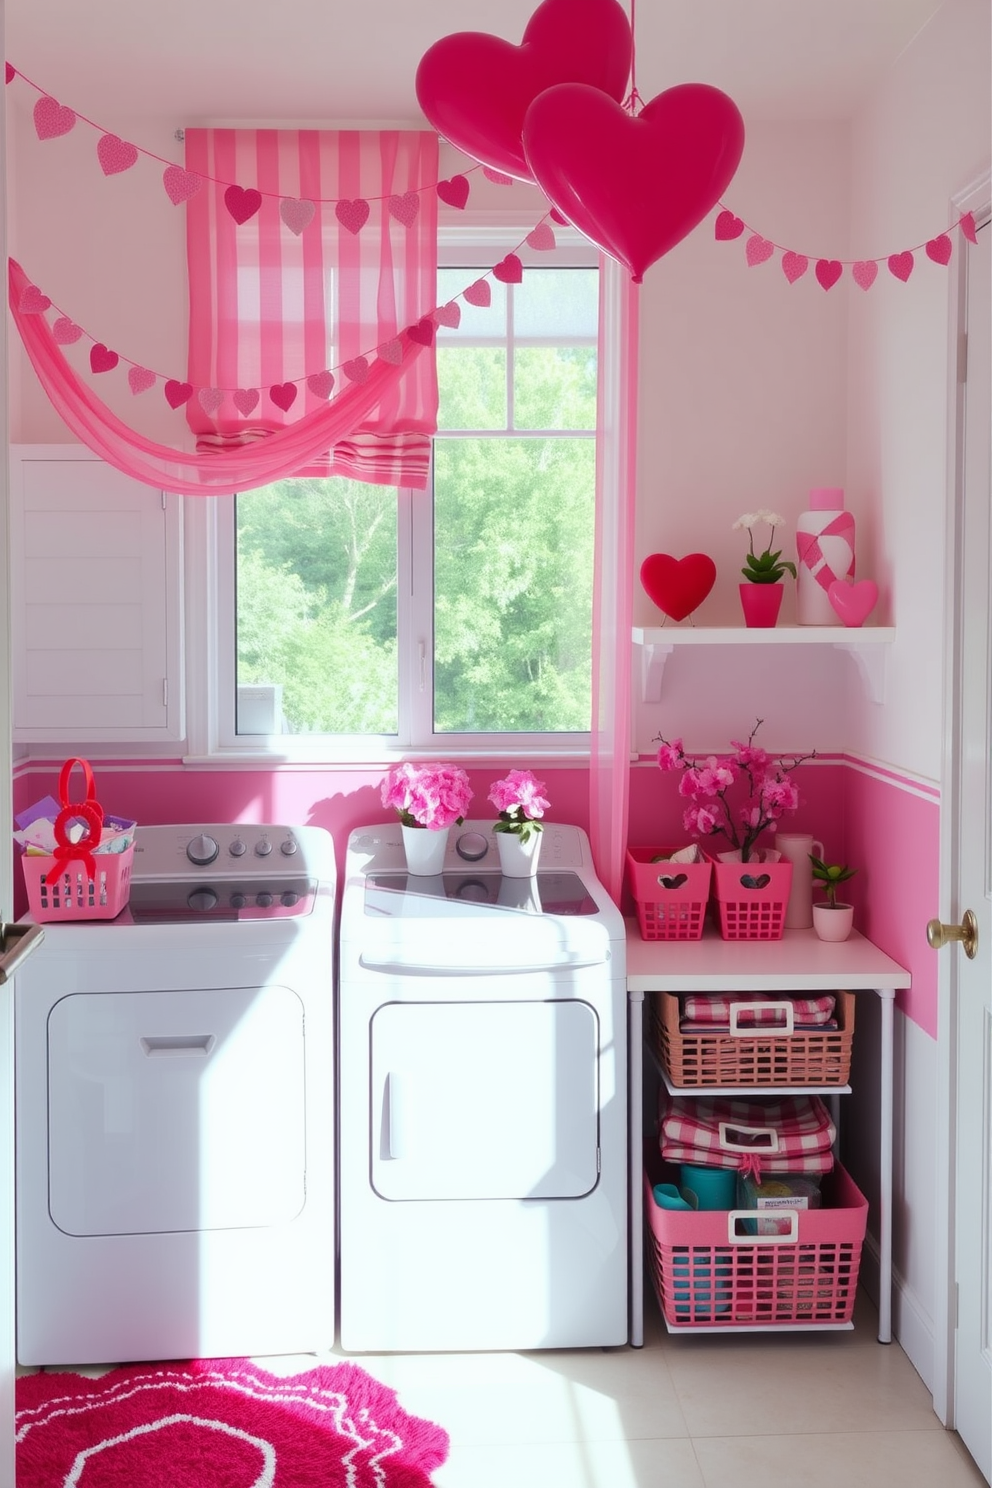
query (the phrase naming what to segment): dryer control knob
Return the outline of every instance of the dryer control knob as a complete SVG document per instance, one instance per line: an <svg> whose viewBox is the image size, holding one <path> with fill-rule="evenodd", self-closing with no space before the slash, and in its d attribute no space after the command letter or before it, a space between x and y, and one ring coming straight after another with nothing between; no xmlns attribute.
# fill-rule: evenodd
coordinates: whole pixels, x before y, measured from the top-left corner
<svg viewBox="0 0 992 1488"><path fill-rule="evenodd" d="M203 866L210 864L217 858L219 851L219 846L216 840L206 834L201 833L189 842L186 849L186 855L191 863Z"/></svg>
<svg viewBox="0 0 992 1488"><path fill-rule="evenodd" d="M242 892L234 892L230 898L230 906L235 909L240 909L245 907L247 903L247 896Z"/></svg>
<svg viewBox="0 0 992 1488"><path fill-rule="evenodd" d="M190 893L187 900L189 907L198 911L207 912L214 908L218 902L216 893L212 889L206 888L197 888Z"/></svg>
<svg viewBox="0 0 992 1488"><path fill-rule="evenodd" d="M477 862L486 856L489 846L486 837L479 833L473 832L461 834L456 840L456 851L461 858L470 862Z"/></svg>
<svg viewBox="0 0 992 1488"><path fill-rule="evenodd" d="M273 896L270 892L264 891L257 895L256 900L257 906L265 908L270 907L273 902Z"/></svg>
<svg viewBox="0 0 992 1488"><path fill-rule="evenodd" d="M298 853L298 845L295 839L291 838L287 838L281 844L281 853L286 856L292 856Z"/></svg>
<svg viewBox="0 0 992 1488"><path fill-rule="evenodd" d="M231 842L228 850L230 855L238 858L246 853L246 844L242 838L238 837Z"/></svg>
<svg viewBox="0 0 992 1488"><path fill-rule="evenodd" d="M272 850L272 844L268 840L263 838L256 842L254 850L256 855L262 857L269 855Z"/></svg>

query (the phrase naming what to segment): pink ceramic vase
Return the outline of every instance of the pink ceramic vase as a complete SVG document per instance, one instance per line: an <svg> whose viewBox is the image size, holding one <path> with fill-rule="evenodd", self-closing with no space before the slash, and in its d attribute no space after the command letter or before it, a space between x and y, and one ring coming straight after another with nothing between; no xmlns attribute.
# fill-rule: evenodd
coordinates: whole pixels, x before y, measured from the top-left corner
<svg viewBox="0 0 992 1488"><path fill-rule="evenodd" d="M782 583L758 584L744 582L739 585L740 598L746 626L758 628L770 628L776 625L783 597L783 587Z"/></svg>

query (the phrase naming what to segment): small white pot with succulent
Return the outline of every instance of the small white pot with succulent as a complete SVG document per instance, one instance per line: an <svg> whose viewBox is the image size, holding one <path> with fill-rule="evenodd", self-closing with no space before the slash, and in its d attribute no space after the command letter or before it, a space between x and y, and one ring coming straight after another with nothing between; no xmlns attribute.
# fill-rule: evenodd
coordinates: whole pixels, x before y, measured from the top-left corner
<svg viewBox="0 0 992 1488"><path fill-rule="evenodd" d="M824 941L839 942L848 939L853 927L853 905L838 901L836 895L838 886L853 877L857 870L844 865L835 864L831 865L811 854L810 859L814 881L823 885L827 896L825 900L814 902L812 908L814 928L819 938Z"/></svg>

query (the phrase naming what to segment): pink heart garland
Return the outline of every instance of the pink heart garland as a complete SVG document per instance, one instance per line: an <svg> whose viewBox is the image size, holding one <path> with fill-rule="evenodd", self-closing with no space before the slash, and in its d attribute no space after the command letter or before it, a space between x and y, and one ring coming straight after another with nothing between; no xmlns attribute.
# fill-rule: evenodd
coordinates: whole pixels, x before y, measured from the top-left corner
<svg viewBox="0 0 992 1488"><path fill-rule="evenodd" d="M536 251L549 251L555 248L557 242L552 227L546 222L539 222L526 238L526 244Z"/></svg>
<svg viewBox="0 0 992 1488"><path fill-rule="evenodd" d="M948 234L942 234L926 243L925 250L928 257L938 264L945 265L949 262L952 254L952 242Z"/></svg>
<svg viewBox="0 0 992 1488"><path fill-rule="evenodd" d="M197 174L186 171L177 165L169 165L163 173L163 184L167 194L174 205L178 205L192 196L201 188L202 180Z"/></svg>
<svg viewBox="0 0 992 1488"><path fill-rule="evenodd" d="M495 184L502 186L509 186L513 184L513 177L503 172L487 166L483 166L483 173L484 177Z"/></svg>
<svg viewBox="0 0 992 1488"><path fill-rule="evenodd" d="M550 218L556 223L561 226L569 226L568 221L556 207L551 207L549 211Z"/></svg>
<svg viewBox="0 0 992 1488"><path fill-rule="evenodd" d="M281 218L290 231L299 237L312 220L315 213L315 203L308 199L285 198L280 203L279 209Z"/></svg>
<svg viewBox="0 0 992 1488"><path fill-rule="evenodd" d="M223 389L212 387L199 388L197 395L197 399L205 413L209 415L215 412L220 406L223 401L224 395Z"/></svg>
<svg viewBox="0 0 992 1488"><path fill-rule="evenodd" d="M327 369L311 375L307 379L307 385L309 389L315 396L325 399L329 397L335 384L334 375Z"/></svg>
<svg viewBox="0 0 992 1488"><path fill-rule="evenodd" d="M115 134L103 134L97 144L98 159L105 176L125 171L133 166L138 158L138 150L134 145L123 140Z"/></svg>
<svg viewBox="0 0 992 1488"><path fill-rule="evenodd" d="M843 267L841 261L821 259L816 262L815 273L817 280L826 292L841 278Z"/></svg>
<svg viewBox="0 0 992 1488"><path fill-rule="evenodd" d="M846 627L860 627L878 601L878 586L873 580L863 580L850 584L842 580L836 580L830 584L827 593L829 602Z"/></svg>
<svg viewBox="0 0 992 1488"><path fill-rule="evenodd" d="M72 344L79 340L83 334L82 329L67 317L61 316L54 323L52 327L53 337L57 344L64 345Z"/></svg>
<svg viewBox="0 0 992 1488"><path fill-rule="evenodd" d="M867 291L875 281L878 271L878 262L873 260L855 262L852 267L852 276L859 287Z"/></svg>
<svg viewBox="0 0 992 1488"><path fill-rule="evenodd" d="M298 392L297 386L291 382L274 385L269 388L269 395L274 404L283 411L288 411L296 399Z"/></svg>
<svg viewBox="0 0 992 1488"><path fill-rule="evenodd" d="M409 191L401 195L397 194L391 195L386 202L389 213L403 225L407 227L411 226L416 219L419 211L420 202L418 193L414 191Z"/></svg>
<svg viewBox="0 0 992 1488"><path fill-rule="evenodd" d="M370 209L368 201L359 198L354 200L346 199L339 200L335 207L335 214L340 223L349 231L357 235L369 217Z"/></svg>
<svg viewBox="0 0 992 1488"><path fill-rule="evenodd" d="M402 343L399 338L394 338L379 347L377 352L378 358L392 365L400 365L403 357L403 350Z"/></svg>
<svg viewBox="0 0 992 1488"><path fill-rule="evenodd" d="M424 317L418 322L407 327L407 333L411 341L424 346L429 346L433 343L435 332L435 326L433 320L428 317Z"/></svg>
<svg viewBox="0 0 992 1488"><path fill-rule="evenodd" d="M353 383L362 384L367 381L370 371L368 361L364 356L360 356L344 363L342 370L347 378Z"/></svg>
<svg viewBox="0 0 992 1488"><path fill-rule="evenodd" d="M755 266L768 260L774 252L774 244L770 241L754 233L746 242L746 259L748 266Z"/></svg>
<svg viewBox="0 0 992 1488"><path fill-rule="evenodd" d="M517 255L511 253L493 267L493 276L502 283L517 284L522 282L523 274L523 264Z"/></svg>
<svg viewBox="0 0 992 1488"><path fill-rule="evenodd" d="M41 292L37 286L30 284L24 288L21 294L18 307L22 314L36 314L43 313L51 307L51 301L49 297Z"/></svg>
<svg viewBox="0 0 992 1488"><path fill-rule="evenodd" d="M728 210L724 210L719 213L715 222L714 229L716 240L729 240L736 239L744 232L745 224L741 219Z"/></svg>
<svg viewBox="0 0 992 1488"><path fill-rule="evenodd" d="M459 209L464 209L469 197L470 186L467 178L463 175L458 174L447 180L442 180L437 183L436 191L439 199L447 205Z"/></svg>
<svg viewBox="0 0 992 1488"><path fill-rule="evenodd" d="M70 107L60 105L53 97L43 96L35 105L33 112L34 125L39 139L44 140L61 136L72 130L76 121L76 115Z"/></svg>
<svg viewBox="0 0 992 1488"><path fill-rule="evenodd" d="M256 388L237 388L232 396L235 407L244 417L248 417L259 403L260 393Z"/></svg>
<svg viewBox="0 0 992 1488"><path fill-rule="evenodd" d="M807 272L809 264L808 257L790 250L784 253L781 265L784 273L789 283L794 283Z"/></svg>
<svg viewBox="0 0 992 1488"><path fill-rule="evenodd" d="M963 213L959 220L959 226L963 235L971 244L977 244L977 231L973 212L969 212Z"/></svg>
<svg viewBox="0 0 992 1488"><path fill-rule="evenodd" d="M467 287L463 292L464 299L471 305L484 308L491 305L491 287L486 279L480 279Z"/></svg>
<svg viewBox="0 0 992 1488"><path fill-rule="evenodd" d="M169 379L164 385L164 394L167 401L173 409L177 409L189 400L193 391L192 384Z"/></svg>
<svg viewBox="0 0 992 1488"><path fill-rule="evenodd" d="M461 320L461 310L457 302L453 301L435 309L433 317L437 325L457 329Z"/></svg>
<svg viewBox="0 0 992 1488"><path fill-rule="evenodd" d="M908 250L897 254L890 255L887 261L890 272L903 282L908 281L914 266L914 258L912 252Z"/></svg>
<svg viewBox="0 0 992 1488"><path fill-rule="evenodd" d="M118 365L119 357L117 353L111 350L104 343L96 343L90 349L90 363L93 373L102 373L113 369Z"/></svg>
<svg viewBox="0 0 992 1488"><path fill-rule="evenodd" d="M228 211L238 225L242 225L258 212L262 201L261 194L254 188L244 189L235 184L227 187L224 196L224 202Z"/></svg>
<svg viewBox="0 0 992 1488"><path fill-rule="evenodd" d="M9 62L5 62L5 81L8 85L15 75L15 69Z"/></svg>
<svg viewBox="0 0 992 1488"><path fill-rule="evenodd" d="M132 365L128 372L128 381L132 394L137 395L151 387L156 382L156 374L151 370Z"/></svg>
<svg viewBox="0 0 992 1488"><path fill-rule="evenodd" d="M708 555L693 553L679 560L670 555L661 553L648 556L641 565L640 578L644 590L655 605L673 620L679 621L693 612L711 592L716 578L716 565Z"/></svg>

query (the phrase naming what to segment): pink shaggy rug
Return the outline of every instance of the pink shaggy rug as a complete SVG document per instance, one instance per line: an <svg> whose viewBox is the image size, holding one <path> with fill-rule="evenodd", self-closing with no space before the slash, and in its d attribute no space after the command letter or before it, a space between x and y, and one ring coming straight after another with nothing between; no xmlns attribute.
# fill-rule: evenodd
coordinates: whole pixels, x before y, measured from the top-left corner
<svg viewBox="0 0 992 1488"><path fill-rule="evenodd" d="M244 1359L125 1366L94 1380L72 1373L44 1373L22 1376L16 1381L16 1488L214 1488L430 1488L433 1471L447 1458L448 1436L440 1427L405 1413L393 1392L350 1362L318 1367L299 1375L277 1378Z"/></svg>

